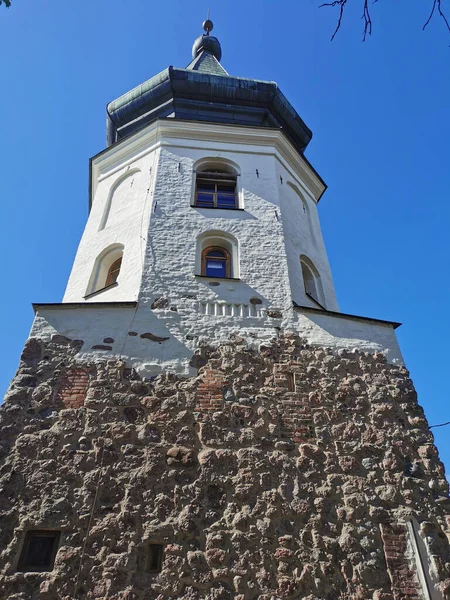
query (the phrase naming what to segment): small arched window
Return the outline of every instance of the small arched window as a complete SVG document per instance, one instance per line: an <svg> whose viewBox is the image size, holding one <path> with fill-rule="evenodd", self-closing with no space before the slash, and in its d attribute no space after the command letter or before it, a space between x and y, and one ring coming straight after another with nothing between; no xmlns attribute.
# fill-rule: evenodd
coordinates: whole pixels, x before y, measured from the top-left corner
<svg viewBox="0 0 450 600"><path fill-rule="evenodd" d="M324 306L323 292L319 274L310 260L305 256L301 256L301 267L304 286L306 295L315 301L323 308Z"/></svg>
<svg viewBox="0 0 450 600"><path fill-rule="evenodd" d="M222 247L214 246L206 247L202 252L202 275L210 277L225 278L231 278L231 256L228 250Z"/></svg>
<svg viewBox="0 0 450 600"><path fill-rule="evenodd" d="M120 270L122 262L122 257L120 257L111 265L108 271L105 284L105 288L117 282L117 280Z"/></svg>
<svg viewBox="0 0 450 600"><path fill-rule="evenodd" d="M114 244L103 251L97 258L95 262L88 286L86 297L103 290L118 283L118 279L121 267L124 248L122 244Z"/></svg>
<svg viewBox="0 0 450 600"><path fill-rule="evenodd" d="M302 272L305 290L306 294L312 296L316 300L318 300L318 295L314 276L310 268L306 264L302 262Z"/></svg>
<svg viewBox="0 0 450 600"><path fill-rule="evenodd" d="M203 169L196 174L195 206L207 208L213 208L232 209L237 208L236 179L237 179L235 174L215 168L216 169Z"/></svg>

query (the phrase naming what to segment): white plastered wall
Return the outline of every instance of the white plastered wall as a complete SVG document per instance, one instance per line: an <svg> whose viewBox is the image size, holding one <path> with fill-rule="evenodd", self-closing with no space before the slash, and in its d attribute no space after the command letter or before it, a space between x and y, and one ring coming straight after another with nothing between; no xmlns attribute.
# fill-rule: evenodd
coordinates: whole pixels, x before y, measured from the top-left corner
<svg viewBox="0 0 450 600"><path fill-rule="evenodd" d="M92 206L82 238L79 245L64 297L62 302L97 302L128 301L137 299L139 292L143 269L152 193L158 150L153 149L130 163L126 160L124 165L108 165L95 182ZM91 295L93 275L98 257L109 248L117 245L123 246L123 258L117 286Z"/></svg>
<svg viewBox="0 0 450 600"><path fill-rule="evenodd" d="M313 265L320 278L318 285L322 292L322 298L325 308L332 311L339 311L329 263L322 235L316 202L305 184L297 178L293 172L280 163L279 170L279 189L289 273L293 300L299 305L317 307L317 304L306 295L303 282L300 256L305 255Z"/></svg>
<svg viewBox="0 0 450 600"><path fill-rule="evenodd" d="M154 193L155 209L150 216L150 229L141 294L142 301L167 294L174 299L195 295L199 301L219 301L248 304L251 298L259 297L266 307L285 308L291 304L287 264L278 199L274 156L268 153L262 154L260 148L247 147L243 144L208 143L208 148L201 142L172 139L166 143L160 154ZM213 160L219 157L239 165L240 172L238 185L244 210L226 210L191 207L195 164L206 156ZM227 239L235 239L239 248L239 265L233 266L234 277L239 276L239 281L210 281L199 277L198 240L209 235L218 241L221 234Z"/></svg>
<svg viewBox="0 0 450 600"><path fill-rule="evenodd" d="M37 319L33 331L44 337L54 331L86 341L80 357L88 359L119 354L146 376L165 370L189 373L189 360L200 342L217 343L238 332L253 346L277 336L280 330L297 332L314 344L337 348L385 351L390 360L402 360L393 328L387 325L315 314L304 314L292 309L292 301L308 306L315 306L304 294L299 255L307 255L320 273L326 306L329 310L337 310L333 284L320 229L315 200L322 191L313 171L279 131L232 127L202 123L184 123L168 120L153 124L130 138L116 144L93 160L93 205L68 284L64 302L121 302L138 300L137 308L130 309L112 305L48 310ZM192 207L195 179L194 169L206 159L228 162L237 167L240 210L207 209ZM219 240L221 234L234 243L240 264L232 270L238 278L226 280L199 276L199 239L209 235ZM97 256L111 244L122 244L124 248L123 262L117 286L97 293L84 300ZM115 338L111 350L97 350L104 337ZM151 305L160 298L166 299L163 308ZM161 338L159 342L149 340L148 334Z"/></svg>
<svg viewBox="0 0 450 600"><path fill-rule="evenodd" d="M183 126L156 123L129 140L117 145L99 157L94 169L92 209L77 253L63 302L145 300L169 293L173 296L199 294L205 302L214 300L242 304L258 296L267 308L286 309L295 300L298 304L313 305L304 293L299 256L303 253L310 257L320 274L327 308L336 309L335 295L312 193L292 164L288 164L277 147L281 134L258 129L199 124L180 137ZM197 239L209 231L222 232L235 238L239 247L240 261L233 269L241 280L211 286L193 275L198 274ZM229 164L237 174L240 211L192 208L196 167L205 168L205 159L210 159L212 165ZM90 295L93 270L99 255L113 244L122 244L124 248L123 260L117 286ZM297 193L301 186L305 205Z"/></svg>

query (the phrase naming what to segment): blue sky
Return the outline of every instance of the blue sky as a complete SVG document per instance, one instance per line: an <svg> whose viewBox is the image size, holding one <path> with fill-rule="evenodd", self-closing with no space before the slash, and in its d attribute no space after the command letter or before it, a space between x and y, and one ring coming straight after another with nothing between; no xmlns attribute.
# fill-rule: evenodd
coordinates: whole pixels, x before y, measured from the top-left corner
<svg viewBox="0 0 450 600"><path fill-rule="evenodd" d="M88 158L105 148L105 104L169 65L187 66L192 44L210 5L215 33L222 43L224 67L233 75L275 80L315 134L306 155L330 186L320 204L320 217L342 312L404 322L397 335L430 424L450 420L450 406L447 379L450 330L447 311L450 301L448 224L450 220L449 194L450 80L448 73L450 35L436 17L425 32L420 31L432 2L404 0L379 2L372 6L374 35L362 44L361 0L351 1L341 31L331 44L330 40L337 15L332 9L318 9L319 0L221 0L168 0L164 2L101 0L86 3L14 0L11 10L0 8L0 37L2 44L1 194L3 210L0 240L3 269L0 303L3 320L1 353L0 394L6 389L14 373L33 318L31 302L60 302L87 214ZM434 430L442 459L450 468L450 426Z"/></svg>

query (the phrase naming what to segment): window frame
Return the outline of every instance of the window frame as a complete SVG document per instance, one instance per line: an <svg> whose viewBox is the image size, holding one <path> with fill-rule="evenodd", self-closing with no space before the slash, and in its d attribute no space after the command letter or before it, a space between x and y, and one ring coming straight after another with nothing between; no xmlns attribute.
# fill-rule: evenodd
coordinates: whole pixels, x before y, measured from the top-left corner
<svg viewBox="0 0 450 600"><path fill-rule="evenodd" d="M201 275L207 277L222 279L230 279L232 275L231 268L231 254L227 249L222 246L212 245L214 246L209 246L203 249L201 255ZM207 254L214 251L218 251L222 252L225 256L225 277L214 275L207 275L206 270Z"/></svg>
<svg viewBox="0 0 450 600"><path fill-rule="evenodd" d="M303 282L303 286L306 297L310 299L322 309L326 310L325 303L323 296L323 291L320 276L315 267L308 257L303 254L300 258L301 271ZM307 282L311 282L314 289L307 285ZM305 277L305 273L309 275L309 277Z"/></svg>
<svg viewBox="0 0 450 600"><path fill-rule="evenodd" d="M200 208L209 208L227 210L234 210L239 209L239 202L237 184L237 175L226 171L214 170L203 170L201 171L196 171L195 184L194 202L193 206ZM214 191L210 192L203 192L203 193L212 195L212 205L202 205L198 200L199 191L198 188L199 180L208 182L214 186ZM220 195L228 196L234 198L234 206L220 206L218 203L218 196ZM234 193L219 192L217 187L222 184L234 185Z"/></svg>
<svg viewBox="0 0 450 600"><path fill-rule="evenodd" d="M122 264L123 254L113 262L110 266L107 273L105 284L102 289L106 288L113 285L117 283L117 280L119 276ZM117 273L114 278L115 270Z"/></svg>
<svg viewBox="0 0 450 600"><path fill-rule="evenodd" d="M22 572L51 572L54 568L54 564L57 552L58 552L61 533L59 530L30 530L26 532L24 541L18 562L17 571ZM27 557L32 539L34 537L44 537L53 539L53 544L49 562L48 561L48 566L43 566L33 565L27 561Z"/></svg>
<svg viewBox="0 0 450 600"><path fill-rule="evenodd" d="M120 259L122 259L120 266L122 269L124 254L124 245L120 243L115 243L107 247L99 254L95 260L89 280L85 295L82 297L85 299L119 285L120 269L115 282L108 284L107 282L110 276L110 272Z"/></svg>

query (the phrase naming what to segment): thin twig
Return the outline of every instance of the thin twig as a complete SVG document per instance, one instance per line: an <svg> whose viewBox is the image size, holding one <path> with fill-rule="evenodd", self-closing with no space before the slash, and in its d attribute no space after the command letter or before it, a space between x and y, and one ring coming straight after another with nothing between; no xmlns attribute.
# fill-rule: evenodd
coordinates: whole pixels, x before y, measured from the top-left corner
<svg viewBox="0 0 450 600"><path fill-rule="evenodd" d="M435 12L436 8L437 8L439 14L443 20L448 30L450 31L450 24L447 18L442 9L441 0L433 0L432 8L429 16L427 20L423 26L423 30L426 30L425 29L430 22Z"/></svg>
<svg viewBox="0 0 450 600"><path fill-rule="evenodd" d="M364 40L365 42L367 34L370 35L372 34L372 22L371 18L368 4L368 0L364 0L363 14L362 18L364 19L364 21L363 42ZM374 0L373 4L374 3L378 1L379 0Z"/></svg>
<svg viewBox="0 0 450 600"><path fill-rule="evenodd" d="M331 41L333 41L335 37L341 26L343 16L345 7L347 0L335 0L332 2L324 3L319 6L320 8L325 7L333 7L338 6L340 7L340 11L336 28L334 32L331 37Z"/></svg>
<svg viewBox="0 0 450 600"><path fill-rule="evenodd" d="M333 41L342 24L345 9L346 9L348 0L334 0L329 2L325 2L319 5L319 8L326 7L339 7L339 13L336 27L331 37L331 41ZM444 12L442 6L443 0L432 0L432 5L430 15L423 26L423 30L425 29L432 19L436 11L444 22L447 29L450 33L450 22ZM369 0L360 0L363 4L363 11L362 18L364 22L363 34L362 38L364 42L368 35L372 35L372 20L369 5ZM373 0L373 5L379 1L377 0Z"/></svg>

